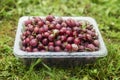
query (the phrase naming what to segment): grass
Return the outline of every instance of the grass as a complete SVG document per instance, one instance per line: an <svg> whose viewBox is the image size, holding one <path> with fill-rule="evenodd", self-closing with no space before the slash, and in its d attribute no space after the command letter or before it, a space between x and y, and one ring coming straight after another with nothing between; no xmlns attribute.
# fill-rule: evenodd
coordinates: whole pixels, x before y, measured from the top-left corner
<svg viewBox="0 0 120 80"><path fill-rule="evenodd" d="M79 0L68 0L70 1L64 0L14 0L1 0L0 5L0 80L120 80L120 9L119 11L120 5L120 1L118 0L83 0L85 1ZM99 26L99 28L103 37L108 50L108 54L106 57L97 59L94 64L80 65L75 66L75 67L71 66L67 68L59 67L48 66L48 65L44 63L39 59L33 63L32 64L32 65L26 67L20 60L13 55L13 48L16 30L17 28L18 19L22 16L45 16L49 14L52 14L58 16L90 16L96 19ZM36 69L36 65L39 63L43 64L42 65L42 67L37 67Z"/></svg>

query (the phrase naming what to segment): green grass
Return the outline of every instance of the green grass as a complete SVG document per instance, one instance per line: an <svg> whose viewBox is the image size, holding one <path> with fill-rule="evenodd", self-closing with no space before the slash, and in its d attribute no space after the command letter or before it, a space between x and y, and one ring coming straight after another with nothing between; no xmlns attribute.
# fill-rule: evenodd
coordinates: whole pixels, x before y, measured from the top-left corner
<svg viewBox="0 0 120 80"><path fill-rule="evenodd" d="M23 0L1 0L0 3L0 80L120 80L120 8L120 1L118 0L68 0ZM108 50L108 54L106 57L96 60L94 64L80 65L75 66L75 67L71 66L67 68L59 67L55 67L49 66L45 64L39 59L32 64L31 66L27 66L27 67L17 58L13 55L13 48L16 30L17 28L18 19L22 16L45 16L49 14L52 14L56 16L89 16L95 18L99 26L99 28L103 37ZM36 68L37 63L42 63L42 67L38 67Z"/></svg>

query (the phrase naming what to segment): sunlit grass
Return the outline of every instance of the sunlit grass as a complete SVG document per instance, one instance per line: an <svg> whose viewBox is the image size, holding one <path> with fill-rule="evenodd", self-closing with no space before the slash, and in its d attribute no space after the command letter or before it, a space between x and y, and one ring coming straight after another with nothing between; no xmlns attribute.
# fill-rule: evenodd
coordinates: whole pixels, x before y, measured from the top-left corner
<svg viewBox="0 0 120 80"><path fill-rule="evenodd" d="M1 0L0 3L0 80L113 80L119 80L120 78L120 27L120 9L119 11L120 5L120 1L118 0L68 0L23 0ZM75 67L71 66L66 68L57 66L50 66L44 63L39 59L38 60L33 62L31 65L27 65L27 67L17 58L13 55L13 48L15 36L15 34L17 27L18 19L22 16L45 16L49 14L52 14L56 16L89 16L95 18L99 26L99 28L101 32L105 42L108 50L108 54L106 57L97 59L94 64L80 65L75 66ZM41 63L42 67L40 67L36 64Z"/></svg>

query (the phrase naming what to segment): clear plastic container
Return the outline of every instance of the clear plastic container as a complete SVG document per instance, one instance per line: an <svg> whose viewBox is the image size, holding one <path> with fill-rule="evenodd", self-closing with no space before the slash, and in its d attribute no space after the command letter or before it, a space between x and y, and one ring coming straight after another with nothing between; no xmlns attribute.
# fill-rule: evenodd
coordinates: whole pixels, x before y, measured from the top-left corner
<svg viewBox="0 0 120 80"><path fill-rule="evenodd" d="M21 40L20 36L21 36L23 28L23 22L29 18L32 18L32 15L31 17L27 16L23 16L25 17L22 17L19 19L17 31L14 45L14 54L16 57L23 58L86 58L95 57L93 58L99 57L103 57L107 55L107 50L102 37L98 28L98 26L96 22L93 18L89 17L61 17L64 19L73 18L71 19L77 20L81 20L90 22L93 26L93 27L96 31L98 35L98 37L100 44L100 49L98 51L90 52L71 52L73 53L65 52L26 52L21 50L20 48L21 44L20 45ZM40 17L43 18L45 17Z"/></svg>

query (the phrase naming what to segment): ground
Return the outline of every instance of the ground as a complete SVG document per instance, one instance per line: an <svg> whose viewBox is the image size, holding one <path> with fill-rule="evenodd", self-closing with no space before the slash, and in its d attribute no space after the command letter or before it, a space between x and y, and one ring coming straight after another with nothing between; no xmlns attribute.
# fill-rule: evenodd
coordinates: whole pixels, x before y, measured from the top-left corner
<svg viewBox="0 0 120 80"><path fill-rule="evenodd" d="M68 0L23 0L1 0L0 3L0 80L120 80L120 8L120 1L118 0ZM55 67L49 66L45 64L39 59L35 62L30 65L31 66L26 66L17 58L13 55L13 48L15 37L17 27L18 19L22 16L45 16L49 14L52 14L56 16L89 16L95 18L98 24L99 28L99 29L102 35L108 51L108 55L102 58L97 59L94 64L78 65L74 67L70 66L69 68L57 67ZM41 62L43 66L36 69L36 65Z"/></svg>

